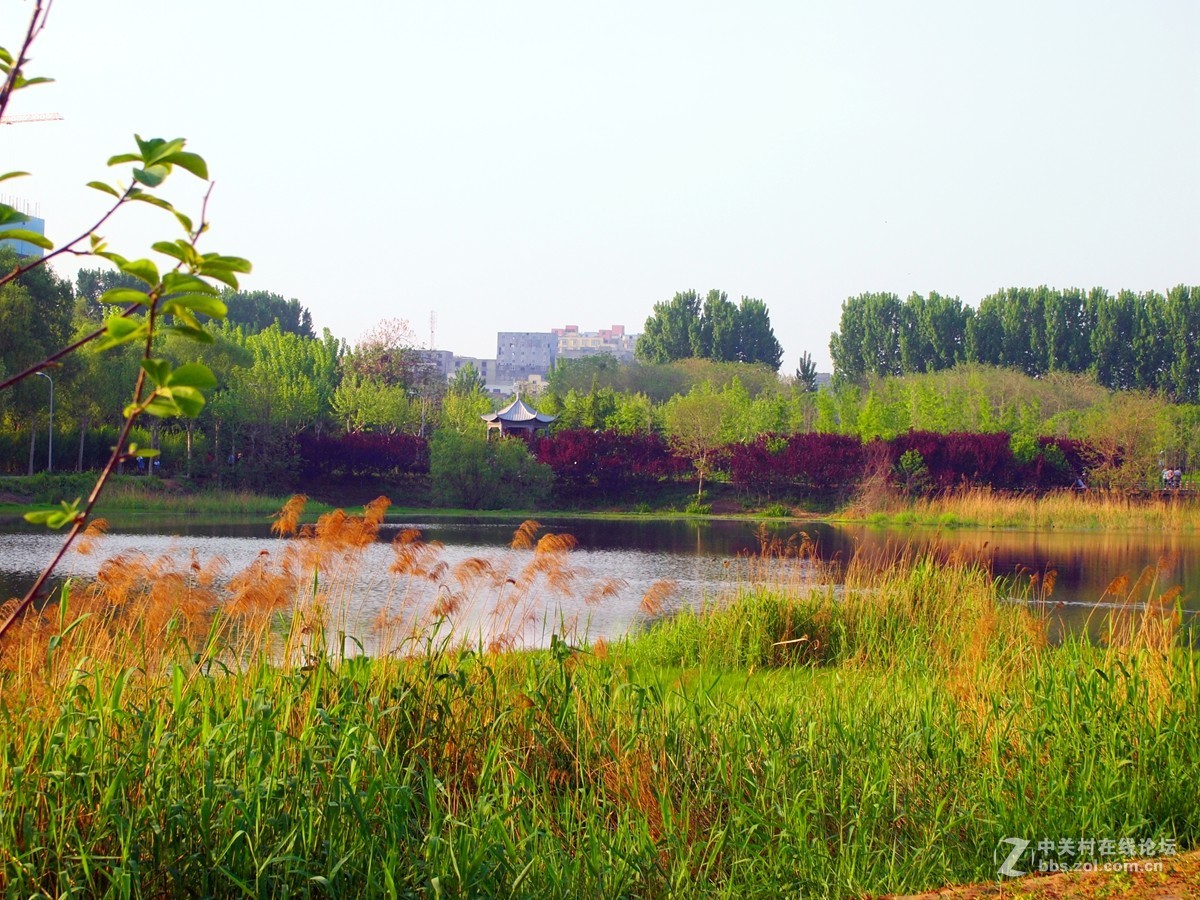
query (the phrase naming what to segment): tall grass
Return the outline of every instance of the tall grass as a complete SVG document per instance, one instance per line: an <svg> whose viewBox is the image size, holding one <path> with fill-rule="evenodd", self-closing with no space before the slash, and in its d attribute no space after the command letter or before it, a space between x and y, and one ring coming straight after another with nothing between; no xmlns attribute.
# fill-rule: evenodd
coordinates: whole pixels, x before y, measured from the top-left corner
<svg viewBox="0 0 1200 900"><path fill-rule="evenodd" d="M1000 603L997 585L978 566L900 552L886 564L852 563L844 592L820 587L799 547L741 561L744 588L705 611L655 618L644 633L608 645L576 646L556 634L547 650L501 652L438 627L455 609L404 619L387 651L368 657L337 637L338 605L351 600L325 581L350 578L382 508L378 504L359 517L331 515L293 541L291 566L264 563L223 584L204 560L115 563L98 581L27 621L0 658L0 869L8 894L158 895L855 896L995 877L994 849L1001 837L1167 840L1193 847L1200 828L1200 670L1168 596L1126 607L1101 644L1073 638L1051 647L1037 609ZM458 603L502 608L524 571L529 602L569 575L569 539L539 537L533 522L516 535L511 565L463 573ZM436 548L410 533L394 545L397 608L409 581L450 576ZM280 519L282 532L297 524L295 508Z"/></svg>
<svg viewBox="0 0 1200 900"><path fill-rule="evenodd" d="M1157 492L1145 495L1133 495L1119 491L1057 491L1042 495L1026 494L1014 495L982 488L971 488L905 502L893 497L890 503L868 507L861 505L846 514L881 524L914 524L946 527L975 526L1033 529L1107 530L1152 530L1172 532L1193 532L1200 529L1200 502L1190 495L1167 495Z"/></svg>

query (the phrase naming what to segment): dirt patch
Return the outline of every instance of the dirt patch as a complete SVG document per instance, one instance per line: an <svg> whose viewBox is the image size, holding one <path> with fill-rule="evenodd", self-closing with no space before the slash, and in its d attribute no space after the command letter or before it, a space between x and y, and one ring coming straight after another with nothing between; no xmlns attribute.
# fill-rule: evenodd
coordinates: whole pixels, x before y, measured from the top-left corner
<svg viewBox="0 0 1200 900"><path fill-rule="evenodd" d="M957 886L914 895L894 896L893 900L976 900L980 898L1010 898L1014 900L1106 900L1110 898L1153 898L1157 900L1169 900L1200 897L1200 850L1189 853L1130 862L1111 864L1122 868L1116 871L1074 872L1032 876L995 883Z"/></svg>
<svg viewBox="0 0 1200 900"><path fill-rule="evenodd" d="M11 505L21 505L29 502L29 497L21 497L11 493L4 492L0 492L0 504Z"/></svg>

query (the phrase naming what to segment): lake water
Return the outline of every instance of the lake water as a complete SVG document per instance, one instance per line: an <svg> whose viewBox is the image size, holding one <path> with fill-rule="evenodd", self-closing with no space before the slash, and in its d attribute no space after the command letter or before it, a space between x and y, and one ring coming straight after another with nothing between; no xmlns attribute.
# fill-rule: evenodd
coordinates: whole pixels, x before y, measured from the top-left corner
<svg viewBox="0 0 1200 900"><path fill-rule="evenodd" d="M1200 536L1189 534L1022 532L995 530L906 530L807 523L754 523L741 521L545 518L544 531L572 534L579 543L549 582L545 573L532 585L520 611L519 640L533 645L548 642L551 632L585 633L592 638L620 636L646 618L639 611L644 595L659 581L673 584L666 605L698 605L718 599L755 575L753 559L765 538L794 543L806 534L815 544L816 556L827 565L793 561L784 572L789 580L814 584L838 581L846 563L858 555L883 565L908 544L979 560L1010 579L1015 603L1034 596L1030 577L1055 572L1048 607L1058 629L1096 629L1112 599L1104 591L1118 575L1148 585L1135 599L1162 593L1177 585L1189 612L1200 611ZM460 594L459 629L487 637L499 628L491 611L528 579L533 552L507 549L520 520L418 518L385 524L378 539L353 566L322 577L338 581L336 595L346 600L346 631L364 635L383 614L403 609L417 619L453 590ZM90 554L70 553L59 569L61 576L94 577L102 561L121 554L143 555L164 565L186 568L192 560L219 560L225 578L247 567L266 551L268 559L279 559L287 543L271 536L267 525L209 525L156 522L121 526L102 538ZM22 594L60 544L61 536L11 521L0 523L0 597ZM391 543L399 532L418 529L425 541L441 543L434 560L446 563L441 589L427 578L398 577L388 571L396 557ZM502 628L513 631L510 611Z"/></svg>

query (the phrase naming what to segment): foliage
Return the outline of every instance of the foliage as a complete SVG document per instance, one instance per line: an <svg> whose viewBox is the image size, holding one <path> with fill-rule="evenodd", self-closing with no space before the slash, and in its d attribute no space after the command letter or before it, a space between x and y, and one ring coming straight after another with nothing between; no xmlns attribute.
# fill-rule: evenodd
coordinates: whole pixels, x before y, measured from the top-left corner
<svg viewBox="0 0 1200 900"><path fill-rule="evenodd" d="M725 293L714 289L702 300L695 290L677 293L671 301L656 303L634 350L642 362L662 364L692 357L720 361L764 364L774 372L782 362L782 349L774 335L766 305L761 300L743 297L738 307L731 303Z"/></svg>
<svg viewBox="0 0 1200 900"><path fill-rule="evenodd" d="M542 569L570 586L569 554L547 547L454 566L416 534L396 543L392 561L398 598L436 579L439 602L411 628L393 609L376 632L350 631L336 597L350 594L332 573L354 571L379 544L365 517L324 515L309 539L289 540L234 578L214 579L212 562L126 561L96 593L81 589L27 621L6 657L0 718L3 881L13 895L394 896L857 896L907 894L996 878L992 849L1006 834L1103 835L1183 850L1200 838L1196 783L1200 775L1200 661L1164 594L1131 591L1103 625L1106 641L1047 640L1048 619L979 567L902 554L888 566L856 561L839 592L791 579L811 567L791 559L732 560L747 576L736 595L667 616L646 614L643 631L624 640L575 646L556 633L539 649L514 654L437 637L435 621L511 621L509 596L547 583L532 576ZM397 652L358 653L375 640Z"/></svg>
<svg viewBox="0 0 1200 900"><path fill-rule="evenodd" d="M297 441L302 475L306 478L334 475L358 476L396 474L420 474L429 472L429 444L425 439L411 433L393 432L351 432L341 435L319 434L304 432L299 435Z"/></svg>
<svg viewBox="0 0 1200 900"><path fill-rule="evenodd" d="M128 439L141 416L196 418L205 406L205 392L216 386L212 372L201 363L187 362L180 364L155 356L155 337L166 330L199 341L211 341L211 335L203 329L200 317L219 319L227 312L216 284L237 288L237 276L251 270L245 259L197 250L198 241L210 226L205 217L208 193L197 220L176 208L157 191L178 168L208 183L208 167L203 157L185 149L185 139L145 139L135 134L133 150L109 158L109 167L128 167L129 185L117 186L97 180L87 186L113 199L102 219L74 239L57 247L46 237L20 227L27 217L11 206L0 202L0 225L8 226L6 236L35 244L48 252L43 258L16 263L0 281L0 290L7 294L2 305L10 310L22 306L20 277L34 272L32 284L45 280L65 301L70 286L58 287L45 268L49 261L67 252L104 259L124 275L139 280L138 287L114 287L97 298L100 305L124 308L78 341L51 352L15 371L4 361L6 376L0 390L40 372L88 343L102 350L132 344L141 346L140 366L123 409L123 425L108 461L87 498L62 502L59 512L27 514L29 521L71 527L60 551L0 627L1 636L41 594L55 566L83 530L105 484L124 459L152 457L157 451L137 448ZM144 203L168 213L183 235L151 244L157 258L128 258L112 250L97 230L122 208ZM13 93L49 79L29 76L25 69L30 48L46 26L51 4L38 1L33 6L28 28L16 55L0 47L0 69L6 74L0 93L0 116L4 112ZM36 322L11 322L12 333L32 341L37 334ZM45 338L54 344L66 335L53 333L54 326ZM23 176L23 172L0 173L0 181ZM48 315L49 323L60 321L55 315Z"/></svg>
<svg viewBox="0 0 1200 900"><path fill-rule="evenodd" d="M537 459L551 468L557 485L565 488L574 497L593 495L609 500L633 496L662 480L674 478L690 470L689 461L673 454L667 442L660 434L645 432L624 433L614 430L571 429L559 430L548 436L538 437L532 445Z"/></svg>
<svg viewBox="0 0 1200 900"><path fill-rule="evenodd" d="M809 353L806 351L801 355L795 375L795 384L802 391L810 393L817 391L817 374L816 365Z"/></svg>
<svg viewBox="0 0 1200 900"><path fill-rule="evenodd" d="M257 333L277 324L280 331L311 339L316 337L313 327L311 313L296 298L286 299L280 295L269 291L244 291L226 290L221 296L227 307L226 319L231 322L243 326L247 333Z"/></svg>
<svg viewBox="0 0 1200 900"><path fill-rule="evenodd" d="M430 473L435 499L444 506L472 509L535 509L549 494L553 478L552 469L534 459L523 439L509 436L492 442L481 435L463 434L451 429L438 429L430 442Z"/></svg>
<svg viewBox="0 0 1200 900"><path fill-rule="evenodd" d="M724 445L720 432L722 419L730 410L730 401L726 393L717 393L709 385L694 388L688 395L675 398L664 405L663 418L668 439L675 452L691 461L698 476L697 497L702 496L704 479L711 475L718 462L720 451Z"/></svg>
<svg viewBox="0 0 1200 900"><path fill-rule="evenodd" d="M1120 390L1152 390L1181 402L1200 403L1200 368L1196 349L1200 343L1194 325L1200 315L1199 289L1180 284L1164 294L1123 290L1113 297L1101 289L1009 288L983 298L975 311L956 299L915 294L903 302L893 294L865 294L845 300L838 331L831 338L830 348L838 381L943 370L963 362L1010 368L1035 377L1057 372L1091 374L1105 387Z"/></svg>

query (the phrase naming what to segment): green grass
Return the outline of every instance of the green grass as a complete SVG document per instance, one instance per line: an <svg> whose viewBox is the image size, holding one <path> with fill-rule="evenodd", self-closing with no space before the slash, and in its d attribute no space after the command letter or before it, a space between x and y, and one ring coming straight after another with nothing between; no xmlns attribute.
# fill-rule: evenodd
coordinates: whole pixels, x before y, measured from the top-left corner
<svg viewBox="0 0 1200 900"><path fill-rule="evenodd" d="M407 657L347 658L323 645L309 609L244 620L126 605L78 603L24 627L4 656L0 690L0 853L7 892L103 896L328 894L342 896L859 896L995 878L994 847L1005 836L1174 839L1183 850L1200 838L1200 665L1166 609L1114 620L1106 643L1046 643L1044 619L998 600L998 588L983 570L903 556L882 572L852 570L845 592L747 582L736 597L650 622L643 632L613 644L574 648L556 637L548 651L489 653L424 640Z"/></svg>

